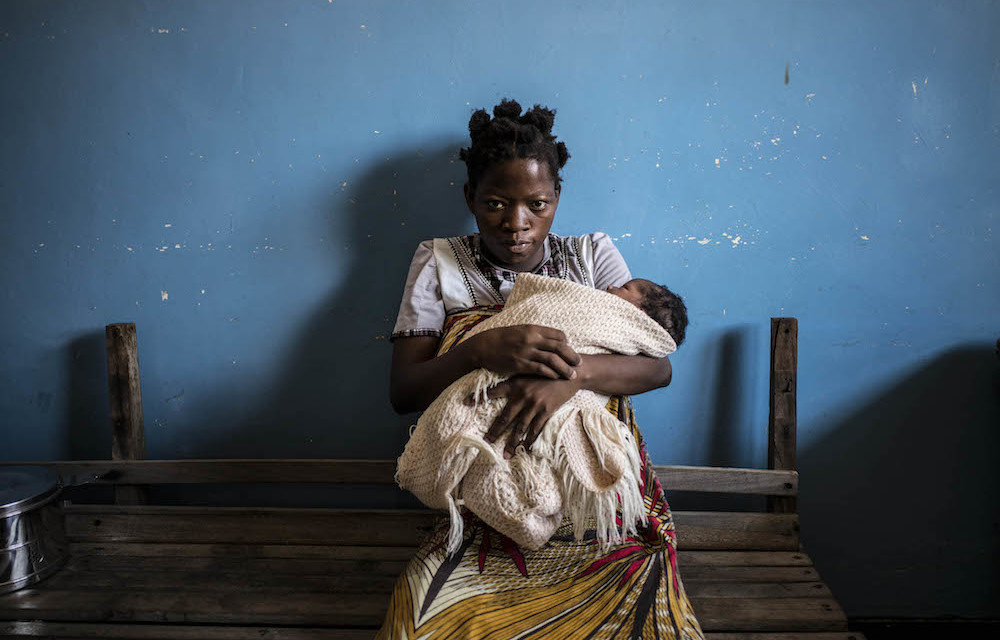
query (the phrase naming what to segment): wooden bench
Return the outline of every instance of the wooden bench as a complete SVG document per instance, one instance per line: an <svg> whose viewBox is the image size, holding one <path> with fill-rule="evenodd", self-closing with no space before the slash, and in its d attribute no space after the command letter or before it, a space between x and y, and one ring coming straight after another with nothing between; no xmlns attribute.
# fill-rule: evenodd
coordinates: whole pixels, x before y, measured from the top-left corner
<svg viewBox="0 0 1000 640"><path fill-rule="evenodd" d="M142 504L68 504L65 509L71 557L64 569L34 587L0 596L0 637L175 639L271 638L283 640L370 639L381 622L394 581L438 515L427 510L165 506ZM864 640L861 634L848 631L846 616L800 546L798 515L794 512L799 479L795 469L795 319L773 319L769 470L670 466L656 467L666 491L687 491L768 496L768 512L676 512L681 575L707 637L716 640ZM118 487L119 502L142 502L142 486L223 483L311 483L392 484L394 461L375 460L120 460L42 463L66 475L93 474ZM119 454L128 447L120 443L115 448Z"/></svg>

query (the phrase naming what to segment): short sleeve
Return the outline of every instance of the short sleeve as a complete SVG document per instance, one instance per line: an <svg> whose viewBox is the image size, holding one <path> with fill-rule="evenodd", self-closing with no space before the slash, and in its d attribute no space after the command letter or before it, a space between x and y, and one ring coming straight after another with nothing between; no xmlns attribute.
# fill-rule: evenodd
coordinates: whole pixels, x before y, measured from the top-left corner
<svg viewBox="0 0 1000 640"><path fill-rule="evenodd" d="M395 326L390 339L394 340L401 337L426 336L441 337L446 316L432 242L428 240L421 243L416 250L410 266Z"/></svg>
<svg viewBox="0 0 1000 640"><path fill-rule="evenodd" d="M610 237L605 233L600 232L591 234L593 246L594 264L593 268L594 286L600 290L604 290L611 286L620 286L632 279L630 271L624 259Z"/></svg>

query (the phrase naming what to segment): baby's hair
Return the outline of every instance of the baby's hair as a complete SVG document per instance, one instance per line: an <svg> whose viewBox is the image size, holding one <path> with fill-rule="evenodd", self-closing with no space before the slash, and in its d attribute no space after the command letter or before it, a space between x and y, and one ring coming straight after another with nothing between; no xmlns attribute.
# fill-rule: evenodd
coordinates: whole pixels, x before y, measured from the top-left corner
<svg viewBox="0 0 1000 640"><path fill-rule="evenodd" d="M537 104L522 115L520 103L505 97L493 110L493 119L483 108L475 111L469 121L470 147L461 149L460 158L467 164L468 183L474 189L482 175L490 166L510 160L529 158L544 162L548 165L558 191L561 181L560 171L570 156L565 144L557 141L551 132L554 123L555 111Z"/></svg>
<svg viewBox="0 0 1000 640"><path fill-rule="evenodd" d="M641 309L651 317L670 334L674 341L676 346L680 346L685 338L686 328L688 323L687 310L682 298L664 286L647 281L643 291L644 295L640 305Z"/></svg>

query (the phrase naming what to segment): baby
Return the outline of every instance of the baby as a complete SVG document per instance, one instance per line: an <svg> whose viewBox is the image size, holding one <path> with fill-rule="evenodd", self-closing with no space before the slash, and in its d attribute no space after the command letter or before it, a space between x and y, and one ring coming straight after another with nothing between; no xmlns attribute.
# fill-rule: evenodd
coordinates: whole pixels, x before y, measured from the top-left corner
<svg viewBox="0 0 1000 640"><path fill-rule="evenodd" d="M676 346L680 346L685 337L686 327L688 323L686 307L681 297L670 291L667 287L659 285L648 280L636 278L628 281L620 287L611 286L607 288L607 292L631 303L643 311L667 331L674 340Z"/></svg>
<svg viewBox="0 0 1000 640"><path fill-rule="evenodd" d="M428 506L450 511L452 523L448 538L448 552L456 551L462 541L463 518L458 508L461 503L495 529L526 548L537 549L548 540L565 515L572 523L578 540L593 525L601 542L615 541L636 533L636 522L642 523L644 508L639 486L640 452L628 429L604 407L609 397L580 389L548 421L529 452L520 451L507 461L500 453L506 442L489 443L482 438L504 403L488 399L487 390L504 379L502 375L482 369L467 374L448 387L421 416L397 465L397 481ZM496 327L535 324L561 329L576 352L583 354L614 353L660 358L672 352L684 337L688 317L682 300L666 288L640 278L603 291L561 279L521 273L503 310L473 328L468 335Z"/></svg>

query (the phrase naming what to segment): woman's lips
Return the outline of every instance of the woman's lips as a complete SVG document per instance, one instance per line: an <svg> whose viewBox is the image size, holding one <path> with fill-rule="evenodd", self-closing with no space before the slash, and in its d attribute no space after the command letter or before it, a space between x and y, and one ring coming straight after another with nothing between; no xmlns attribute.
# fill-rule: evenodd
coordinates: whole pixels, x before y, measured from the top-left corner
<svg viewBox="0 0 1000 640"><path fill-rule="evenodd" d="M512 253L519 254L524 253L528 251L532 243L525 241L521 242L513 242L515 243L505 242L504 244L505 248Z"/></svg>

